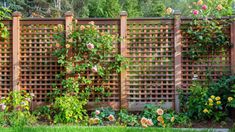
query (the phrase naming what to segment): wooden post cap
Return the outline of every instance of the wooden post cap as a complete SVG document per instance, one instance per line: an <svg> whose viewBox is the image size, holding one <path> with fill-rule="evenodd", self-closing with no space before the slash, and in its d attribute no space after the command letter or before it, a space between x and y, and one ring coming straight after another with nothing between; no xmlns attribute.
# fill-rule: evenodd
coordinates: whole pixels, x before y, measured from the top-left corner
<svg viewBox="0 0 235 132"><path fill-rule="evenodd" d="M177 15L181 15L181 14L180 10L174 10L174 13L172 14Z"/></svg>
<svg viewBox="0 0 235 132"><path fill-rule="evenodd" d="M12 17L21 17L22 16L21 12L15 11L14 13L13 11Z"/></svg>
<svg viewBox="0 0 235 132"><path fill-rule="evenodd" d="M68 10L65 14L65 17L69 17L73 16L73 12L69 11Z"/></svg>
<svg viewBox="0 0 235 132"><path fill-rule="evenodd" d="M120 14L120 16L127 16L128 15L126 11L121 11Z"/></svg>

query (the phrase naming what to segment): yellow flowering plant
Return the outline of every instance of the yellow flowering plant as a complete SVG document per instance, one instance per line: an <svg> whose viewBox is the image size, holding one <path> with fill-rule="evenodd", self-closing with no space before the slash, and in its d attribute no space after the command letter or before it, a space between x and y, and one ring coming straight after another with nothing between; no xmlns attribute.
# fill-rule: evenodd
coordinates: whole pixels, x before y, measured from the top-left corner
<svg viewBox="0 0 235 132"><path fill-rule="evenodd" d="M227 106L235 108L235 89L230 91L233 93L233 96L229 96L227 99ZM235 88L235 85L234 86Z"/></svg>
<svg viewBox="0 0 235 132"><path fill-rule="evenodd" d="M211 95L207 100L207 102L205 104L204 108L201 112L203 113L205 118L211 119L215 119L215 121L219 121L223 119L224 116L226 116L226 112L225 114L224 109L222 105L221 98L220 96Z"/></svg>

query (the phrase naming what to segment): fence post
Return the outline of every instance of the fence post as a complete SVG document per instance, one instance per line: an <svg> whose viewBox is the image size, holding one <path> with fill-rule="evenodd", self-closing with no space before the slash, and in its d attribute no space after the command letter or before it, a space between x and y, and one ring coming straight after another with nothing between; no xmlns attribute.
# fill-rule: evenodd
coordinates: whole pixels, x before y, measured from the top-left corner
<svg viewBox="0 0 235 132"><path fill-rule="evenodd" d="M69 11L65 13L65 25L66 39L70 33L72 29L72 27L73 13L70 11Z"/></svg>
<svg viewBox="0 0 235 132"><path fill-rule="evenodd" d="M174 52L175 50L174 56L175 60L174 61L175 79L175 99L174 106L176 111L179 112L180 108L179 96L177 90L177 89L181 88L182 74L182 69L181 65L182 61L182 52L181 35L180 27L181 21L181 15L180 11L175 11L174 16Z"/></svg>
<svg viewBox="0 0 235 132"><path fill-rule="evenodd" d="M12 51L13 49L12 53L13 57L13 64L12 66L13 70L12 72L13 76L13 80L11 81L13 81L12 85L13 83L13 91L17 91L20 90L20 80L19 82L20 76L20 67L19 63L20 59L20 19L22 15L20 12L14 12L12 15L13 19L12 26L12 42L13 46Z"/></svg>
<svg viewBox="0 0 235 132"><path fill-rule="evenodd" d="M232 21L230 29L231 28L230 30L231 40L230 40L232 45L231 50L231 70L232 74L235 74L235 22L234 17L235 19L234 15L235 17L235 11L233 11L233 14L231 18L232 18Z"/></svg>
<svg viewBox="0 0 235 132"><path fill-rule="evenodd" d="M65 31L66 43L69 42L73 41L70 39L68 39L69 34L72 32L73 24L72 26L73 17L73 13L71 11L67 11L65 14ZM68 58L72 56L72 54L71 47L68 52ZM66 74L66 78L67 78L70 76Z"/></svg>
<svg viewBox="0 0 235 132"><path fill-rule="evenodd" d="M120 35L121 39L120 48L120 54L125 57L126 57L127 47L126 41L127 29L127 13L126 11L122 11L120 14ZM121 71L120 78L121 87L120 92L120 107L122 108L126 108L127 110L128 106L127 92L126 85L126 69L125 69Z"/></svg>

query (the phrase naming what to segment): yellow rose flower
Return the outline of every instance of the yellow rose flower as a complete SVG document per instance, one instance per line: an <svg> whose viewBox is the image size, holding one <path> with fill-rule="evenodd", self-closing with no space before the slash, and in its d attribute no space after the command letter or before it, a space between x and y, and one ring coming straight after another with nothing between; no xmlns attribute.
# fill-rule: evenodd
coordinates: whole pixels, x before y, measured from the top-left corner
<svg viewBox="0 0 235 132"><path fill-rule="evenodd" d="M166 10L166 14L168 14L168 15L172 13L173 12L172 8L168 7Z"/></svg>
<svg viewBox="0 0 235 132"><path fill-rule="evenodd" d="M66 48L69 49L70 47L70 45L68 44L66 44Z"/></svg>
<svg viewBox="0 0 235 132"><path fill-rule="evenodd" d="M172 117L171 118L171 122L174 122L175 118L174 116Z"/></svg>
<svg viewBox="0 0 235 132"><path fill-rule="evenodd" d="M217 101L216 104L219 105L221 104L221 101Z"/></svg>
<svg viewBox="0 0 235 132"><path fill-rule="evenodd" d="M228 102L231 102L233 99L233 97L228 97Z"/></svg>
<svg viewBox="0 0 235 132"><path fill-rule="evenodd" d="M217 101L221 99L218 95L215 99Z"/></svg>
<svg viewBox="0 0 235 132"><path fill-rule="evenodd" d="M208 109L204 109L203 112L204 113L209 113Z"/></svg>
<svg viewBox="0 0 235 132"><path fill-rule="evenodd" d="M163 122L164 121L162 116L158 116L157 119L159 122Z"/></svg>
<svg viewBox="0 0 235 132"><path fill-rule="evenodd" d="M215 99L215 96L213 95L212 94L210 98L212 99Z"/></svg>
<svg viewBox="0 0 235 132"><path fill-rule="evenodd" d="M224 7L220 4L215 8L219 11L221 11L223 8Z"/></svg>
<svg viewBox="0 0 235 132"><path fill-rule="evenodd" d="M213 103L213 100L210 98L208 99L209 103Z"/></svg>
<svg viewBox="0 0 235 132"><path fill-rule="evenodd" d="M209 103L209 106L213 106L213 103Z"/></svg>
<svg viewBox="0 0 235 132"><path fill-rule="evenodd" d="M197 5L202 5L203 3L203 1L202 0L198 0Z"/></svg>

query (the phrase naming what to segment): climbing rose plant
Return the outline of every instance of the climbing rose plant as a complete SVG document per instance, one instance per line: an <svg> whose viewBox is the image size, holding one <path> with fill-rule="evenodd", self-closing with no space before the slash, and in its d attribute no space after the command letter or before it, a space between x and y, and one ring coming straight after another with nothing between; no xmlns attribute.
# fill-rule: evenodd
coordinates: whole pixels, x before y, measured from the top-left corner
<svg viewBox="0 0 235 132"><path fill-rule="evenodd" d="M203 58L204 56L211 55L215 55L222 52L224 55L230 47L231 46L228 35L226 35L224 31L229 25L229 21L227 20L218 20L218 18L220 18L224 15L231 15L230 8L226 8L232 3L222 1L202 0L198 0L197 2L193 2L191 7L191 12L193 19L193 21L188 24L186 28L182 27L183 31L187 34L190 39L190 43L188 52L184 54L191 59L196 60L204 59Z"/></svg>
<svg viewBox="0 0 235 132"><path fill-rule="evenodd" d="M126 59L117 52L115 52L115 44L117 44L119 40L118 37L107 32L100 32L93 21L86 25L83 25L73 24L72 29L69 34L65 39L64 27L60 25L55 27L55 31L59 32L55 37L56 41L54 55L58 58L58 64L64 68L64 71L61 72L60 75L63 79L62 83L63 87L62 89L58 89L57 93L61 95L61 94L78 95L83 98L88 99L90 94L93 93L97 95L98 100L105 96L109 95L107 83L112 75L110 74L120 73L121 69L126 67Z"/></svg>

